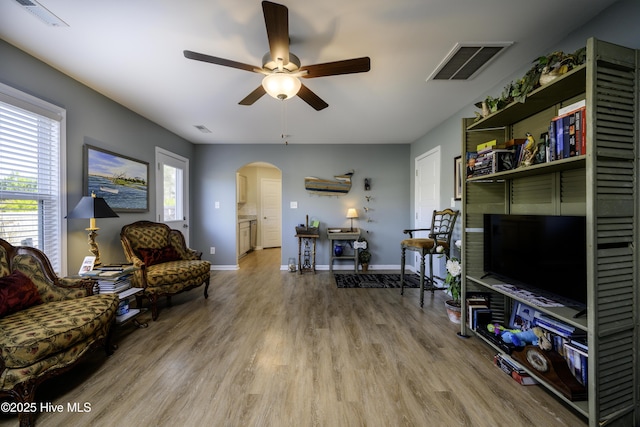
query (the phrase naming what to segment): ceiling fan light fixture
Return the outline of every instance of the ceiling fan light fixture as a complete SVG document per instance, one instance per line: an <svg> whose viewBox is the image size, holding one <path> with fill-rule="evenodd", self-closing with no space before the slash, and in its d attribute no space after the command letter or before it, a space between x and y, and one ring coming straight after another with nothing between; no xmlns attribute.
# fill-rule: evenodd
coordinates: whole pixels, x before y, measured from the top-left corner
<svg viewBox="0 0 640 427"><path fill-rule="evenodd" d="M288 99L293 97L297 94L301 87L301 82L297 77L290 75L285 72L277 72L266 76L265 76L262 82L262 86L268 94L274 98L282 100Z"/></svg>

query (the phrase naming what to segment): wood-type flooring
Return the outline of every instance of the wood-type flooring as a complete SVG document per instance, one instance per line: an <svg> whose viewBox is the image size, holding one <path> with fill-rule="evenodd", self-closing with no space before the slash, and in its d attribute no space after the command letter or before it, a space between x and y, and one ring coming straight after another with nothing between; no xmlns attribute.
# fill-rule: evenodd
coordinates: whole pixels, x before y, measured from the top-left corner
<svg viewBox="0 0 640 427"><path fill-rule="evenodd" d="M113 338L119 349L108 359L99 351L71 371L40 386L37 403L63 405L63 412L41 412L36 419L36 426L312 426L438 426L584 426L586 421L539 386L520 386L492 364L494 351L477 338L461 339L456 334L460 327L448 321L443 304L445 294L426 292L424 309L419 308L418 289L406 289L403 297L398 289L338 289L329 271L301 274L280 271L280 249L269 249L251 253L240 261L239 271L213 271L208 301L203 298L202 287L174 297L171 308L162 301L158 321L151 321L149 311L141 316L150 326L140 330L131 323L118 327ZM0 414L0 426L17 426L17 417ZM74 402L79 406L89 411L72 412Z"/></svg>

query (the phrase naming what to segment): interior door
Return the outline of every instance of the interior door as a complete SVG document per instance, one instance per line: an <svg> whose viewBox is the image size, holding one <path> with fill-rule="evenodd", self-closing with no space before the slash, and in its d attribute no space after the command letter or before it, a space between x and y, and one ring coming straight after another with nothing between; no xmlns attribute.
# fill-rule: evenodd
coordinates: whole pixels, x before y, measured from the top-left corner
<svg viewBox="0 0 640 427"><path fill-rule="evenodd" d="M261 232L262 248L281 247L281 180L277 179L269 179L265 178L261 180L261 208L260 223L258 227Z"/></svg>
<svg viewBox="0 0 640 427"><path fill-rule="evenodd" d="M440 176L441 154L439 146L416 158L415 163L415 228L429 228L431 225L432 215L434 210L439 210L440 198ZM441 269L441 262L437 262L438 258L434 258L434 274L442 278ZM420 262L418 254L414 253L416 258L414 260L414 266L419 269ZM423 232L413 236L423 237L427 237L428 232Z"/></svg>
<svg viewBox="0 0 640 427"><path fill-rule="evenodd" d="M173 229L181 230L185 238L188 247L189 245L189 190L188 192L189 163L188 159L160 148L156 146L156 182L157 220L168 225Z"/></svg>

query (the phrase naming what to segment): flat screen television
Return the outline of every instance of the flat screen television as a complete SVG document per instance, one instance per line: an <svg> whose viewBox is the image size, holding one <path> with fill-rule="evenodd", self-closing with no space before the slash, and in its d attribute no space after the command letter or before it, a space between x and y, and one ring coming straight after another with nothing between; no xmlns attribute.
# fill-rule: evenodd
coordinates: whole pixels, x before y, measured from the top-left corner
<svg viewBox="0 0 640 427"><path fill-rule="evenodd" d="M575 307L581 307L587 303L586 254L586 218L581 216L513 215L495 214L484 214L484 269L487 274L495 276L506 283L537 288L549 294L562 297L576 303Z"/></svg>

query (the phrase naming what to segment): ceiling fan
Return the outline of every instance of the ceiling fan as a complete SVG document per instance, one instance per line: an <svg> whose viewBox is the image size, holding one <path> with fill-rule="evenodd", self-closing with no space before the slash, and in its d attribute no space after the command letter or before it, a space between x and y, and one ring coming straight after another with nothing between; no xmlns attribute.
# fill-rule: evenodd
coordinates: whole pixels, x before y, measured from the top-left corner
<svg viewBox="0 0 640 427"><path fill-rule="evenodd" d="M238 103L242 105L252 105L266 93L277 99L285 100L297 95L316 110L320 111L329 105L302 83L298 77L311 78L365 72L370 71L370 57L364 57L312 65L301 66L299 58L289 51L289 37L288 10L286 6L263 0L262 5L270 51L264 55L262 67L256 67L251 65L187 50L183 52L186 58L249 71L264 74L265 76L261 85Z"/></svg>

